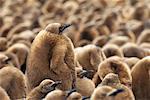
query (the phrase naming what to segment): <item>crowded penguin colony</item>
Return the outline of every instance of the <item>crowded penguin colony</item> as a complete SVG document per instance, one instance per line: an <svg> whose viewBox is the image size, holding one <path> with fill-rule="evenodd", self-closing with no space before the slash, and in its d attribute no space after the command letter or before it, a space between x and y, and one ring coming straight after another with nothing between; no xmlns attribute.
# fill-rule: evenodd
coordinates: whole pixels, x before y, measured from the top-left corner
<svg viewBox="0 0 150 100"><path fill-rule="evenodd" d="M0 100L150 100L150 0L0 0Z"/></svg>

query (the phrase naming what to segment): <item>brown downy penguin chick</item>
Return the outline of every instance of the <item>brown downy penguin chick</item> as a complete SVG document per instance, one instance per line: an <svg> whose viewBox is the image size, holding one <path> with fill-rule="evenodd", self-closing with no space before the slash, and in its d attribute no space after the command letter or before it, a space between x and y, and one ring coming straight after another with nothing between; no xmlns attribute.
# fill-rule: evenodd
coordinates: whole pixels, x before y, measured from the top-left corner
<svg viewBox="0 0 150 100"><path fill-rule="evenodd" d="M128 42L130 42L130 39L126 36L116 36L116 37L109 40L106 45L109 44L114 44L120 47L121 46Z"/></svg>
<svg viewBox="0 0 150 100"><path fill-rule="evenodd" d="M115 90L112 91L107 94L107 97L112 98L109 100L135 100L135 98L132 91L127 87L123 85L120 86L120 87ZM106 100L107 100L107 99L106 98Z"/></svg>
<svg viewBox="0 0 150 100"><path fill-rule="evenodd" d="M146 57L144 56L149 56L150 54L150 50L139 48L141 47L137 47L139 46L133 43L128 43L124 45L121 47L121 49L124 55L124 57L134 57L141 58L139 59Z"/></svg>
<svg viewBox="0 0 150 100"><path fill-rule="evenodd" d="M119 79L118 75L113 73L110 73L106 75L102 81L98 86L105 86L105 85L109 86L113 88L117 88L117 86L121 84Z"/></svg>
<svg viewBox="0 0 150 100"><path fill-rule="evenodd" d="M74 90L67 91L57 90L51 91L53 92L48 93L44 100L82 100L82 95L79 93L74 91L77 91L73 89Z"/></svg>
<svg viewBox="0 0 150 100"><path fill-rule="evenodd" d="M93 76L97 71L99 63L105 59L105 56L100 47L98 47L94 45L85 45L87 46L75 48L75 55L76 59L83 68L83 69L88 70L92 70L94 71Z"/></svg>
<svg viewBox="0 0 150 100"><path fill-rule="evenodd" d="M66 93L64 91L60 90L55 90L47 94L44 100L65 100L66 96Z"/></svg>
<svg viewBox="0 0 150 100"><path fill-rule="evenodd" d="M146 29L148 30L144 30L140 35L137 40L137 44L140 44L144 42L149 43L150 43L150 30Z"/></svg>
<svg viewBox="0 0 150 100"><path fill-rule="evenodd" d="M62 25L58 23L53 23L51 24L50 24L43 30L37 35L32 44L31 48L27 61L27 68L26 73L29 91L40 84L40 83L43 79L48 78L53 80L56 81L58 80L62 82L62 83L58 88L63 90L67 90L73 88L71 87L75 87L75 82L76 78L75 71L75 61L74 56L73 45L69 38L62 34L62 33L66 28L70 26L71 25Z"/></svg>
<svg viewBox="0 0 150 100"><path fill-rule="evenodd" d="M49 79L46 79L42 81L39 86L35 87L27 96L27 100L40 100L44 98L48 93L54 90L56 89L54 88L58 87L56 86L62 83L59 81L55 82Z"/></svg>
<svg viewBox="0 0 150 100"><path fill-rule="evenodd" d="M123 58L123 61L128 65L131 70L132 68L140 59L136 57L132 57L128 58L124 57L126 58Z"/></svg>
<svg viewBox="0 0 150 100"><path fill-rule="evenodd" d="M91 95L93 92L95 88L95 85L92 80L91 80L87 78L89 76L87 75L91 73L91 71L82 70L78 72L77 73L76 87L77 91L78 92L82 94L82 96L86 96L87 97L91 96Z"/></svg>
<svg viewBox="0 0 150 100"><path fill-rule="evenodd" d="M150 56L148 56L142 59L133 67L131 71L132 79L132 85L133 83L132 88L133 92L135 96L136 100L149 100L150 96L149 89L150 91Z"/></svg>
<svg viewBox="0 0 150 100"><path fill-rule="evenodd" d="M8 48L6 52L8 52L12 53L16 55L19 61L20 67L24 64L25 62L26 64L26 59L29 52L29 46L28 48L25 44L19 43L17 43ZM22 68L18 68L20 69Z"/></svg>
<svg viewBox="0 0 150 100"><path fill-rule="evenodd" d="M10 98L12 100L20 99L25 98L26 94L25 89L26 89L25 82L25 78L23 73L18 69L14 67L10 66L6 67L5 67L0 70L0 86L6 91Z"/></svg>
<svg viewBox="0 0 150 100"><path fill-rule="evenodd" d="M133 94L131 90L126 90L126 88L122 87L121 87L117 89L111 87L106 85L107 86L101 86L96 88L93 93L90 100L135 100Z"/></svg>
<svg viewBox="0 0 150 100"><path fill-rule="evenodd" d="M5 51L7 48L7 39L3 37L0 37L0 51Z"/></svg>
<svg viewBox="0 0 150 100"><path fill-rule="evenodd" d="M117 99L118 100L126 99L124 100L128 99L129 100L135 100L135 98L131 89L124 85L120 83L120 81L118 75L113 73L110 73L106 75L105 78L104 78L99 86L109 86L113 88L120 89L120 88L124 89L124 92L123 92L114 98L117 98L115 100Z"/></svg>
<svg viewBox="0 0 150 100"><path fill-rule="evenodd" d="M81 94L77 92L72 92L74 93L71 93L67 99L68 100L83 100L82 97L82 95Z"/></svg>
<svg viewBox="0 0 150 100"><path fill-rule="evenodd" d="M102 48L102 49L106 57L108 58L112 56L116 56L123 57L123 54L119 47L120 46L118 46L114 44L108 44L106 45Z"/></svg>
<svg viewBox="0 0 150 100"><path fill-rule="evenodd" d="M131 87L132 82L132 78L131 75L130 70L127 64L122 61L122 59L116 56L112 57L111 57L107 59L100 64L98 68L98 72L97 72L101 80L103 80L105 76L109 73L113 73L118 74L120 82L125 85L129 87Z"/></svg>
<svg viewBox="0 0 150 100"><path fill-rule="evenodd" d="M94 39L94 40L91 42L97 46L103 47L109 40L110 38L110 36L106 35L102 35L104 36L100 36Z"/></svg>
<svg viewBox="0 0 150 100"><path fill-rule="evenodd" d="M10 100L9 96L8 95L4 89L0 87L0 99L3 100Z"/></svg>
<svg viewBox="0 0 150 100"><path fill-rule="evenodd" d="M106 98L107 94L108 93L114 90L115 90L115 89L109 86L101 86L96 88L91 96L90 100L108 100L110 99Z"/></svg>

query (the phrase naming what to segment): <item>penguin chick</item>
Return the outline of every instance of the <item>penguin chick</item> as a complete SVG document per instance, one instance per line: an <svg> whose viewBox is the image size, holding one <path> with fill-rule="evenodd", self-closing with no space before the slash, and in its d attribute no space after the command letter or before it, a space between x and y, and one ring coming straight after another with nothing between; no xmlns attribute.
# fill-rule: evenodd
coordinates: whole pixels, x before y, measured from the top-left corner
<svg viewBox="0 0 150 100"><path fill-rule="evenodd" d="M77 92L73 92L72 95L71 93L67 99L68 100L82 100L82 95L81 94Z"/></svg>
<svg viewBox="0 0 150 100"><path fill-rule="evenodd" d="M110 73L106 75L105 78L104 78L99 86L109 86L113 88L119 89L123 89L123 93L122 93L115 97L115 98L119 98L116 100L119 100L126 99L124 98L125 96L127 100L128 99L130 100L134 100L134 98L135 98L132 91L131 90L131 89L124 85L120 83L120 81L118 75L113 73ZM116 92L113 92L112 93L113 95L110 96L114 96L117 94L116 93ZM115 95L114 94L115 93L115 94Z"/></svg>
<svg viewBox="0 0 150 100"><path fill-rule="evenodd" d="M105 45L102 49L106 57L108 58L112 56L116 56L123 57L123 53L122 52L118 46L114 44L109 44Z"/></svg>
<svg viewBox="0 0 150 100"><path fill-rule="evenodd" d="M24 44L20 43L17 43L8 48L6 52L8 52L12 53L16 55L19 61L20 67L24 64L25 62L26 64L26 59L29 52L29 48ZM22 68L18 68L20 69Z"/></svg>
<svg viewBox="0 0 150 100"><path fill-rule="evenodd" d="M107 59L100 64L98 68L98 74L102 81L106 75L110 73L113 73L118 74L119 79L121 83L130 87L131 87L132 82L132 78L130 72L130 70L126 63L123 62L122 59L116 56L112 57L111 57Z"/></svg>
<svg viewBox="0 0 150 100"><path fill-rule="evenodd" d="M45 97L48 93L54 90L55 90L56 86L62 83L59 81L57 81L55 82L49 79L46 79L42 81L39 86L35 87L29 94L28 93L27 100L40 100Z"/></svg>
<svg viewBox="0 0 150 100"><path fill-rule="evenodd" d="M144 100L148 100L150 97L150 92L149 94L150 86L150 56L146 56L148 57L145 57L136 63L134 67L133 67L131 71L132 79L132 85L133 83L132 89L135 96L136 100L142 100L140 99Z"/></svg>
<svg viewBox="0 0 150 100"><path fill-rule="evenodd" d="M5 67L0 70L0 86L6 91L9 96L11 100L22 99L20 98L25 98L26 94L25 89L26 89L25 82L25 78L23 73L18 69L14 67L10 66L6 67Z"/></svg>
<svg viewBox="0 0 150 100"><path fill-rule="evenodd" d="M83 69L88 70L93 70L94 72L93 76L97 71L99 63L105 59L105 56L100 48L101 47L98 47L94 45L85 45L87 46L75 48L75 55L76 59L83 68Z"/></svg>
<svg viewBox="0 0 150 100"><path fill-rule="evenodd" d="M7 49L7 39L3 37L0 37L0 51L3 51Z"/></svg>
<svg viewBox="0 0 150 100"><path fill-rule="evenodd" d="M132 57L128 58L126 57L122 59L124 60L123 61L128 65L131 70L132 68L140 59L136 57Z"/></svg>
<svg viewBox="0 0 150 100"><path fill-rule="evenodd" d="M88 97L89 95L90 97L93 92L95 88L95 85L92 80L91 80L84 76L88 76L86 75L90 72L89 71L83 70L79 73L77 73L76 87L77 91L78 92L82 94L83 96L87 96Z"/></svg>
<svg viewBox="0 0 150 100"><path fill-rule="evenodd" d="M82 100L82 97L80 93L74 91L77 91L73 89L73 90L68 91L56 90L53 91L48 93L45 98L44 100Z"/></svg>
<svg viewBox="0 0 150 100"><path fill-rule="evenodd" d="M107 94L108 93L114 90L115 90L115 89L109 86L101 86L96 88L91 96L90 100L108 100L110 99L106 98Z"/></svg>
<svg viewBox="0 0 150 100"><path fill-rule="evenodd" d="M40 31L39 33L34 40L31 47L30 52L27 59L27 67L26 74L28 82L27 84L28 86L29 91L40 84L40 83L43 79L47 78L51 79L55 81L59 80L63 83L59 86L58 87L59 89L66 90L70 89L75 86L76 75L75 74L75 61L74 56L73 45L70 39L61 33L67 28L71 25L62 25L59 23L51 23L53 24L49 24L45 29L45 30Z"/></svg>
<svg viewBox="0 0 150 100"><path fill-rule="evenodd" d="M104 36L99 36L95 38L95 39L91 42L97 46L103 47L109 40L110 38L110 36L106 35L102 35Z"/></svg>
<svg viewBox="0 0 150 100"><path fill-rule="evenodd" d="M65 100L66 96L66 93L64 91L60 90L55 90L47 94L44 100Z"/></svg>
<svg viewBox="0 0 150 100"><path fill-rule="evenodd" d="M128 42L130 42L130 39L126 36L116 36L116 37L109 40L106 45L109 44L114 44L120 47L121 46Z"/></svg>
<svg viewBox="0 0 150 100"><path fill-rule="evenodd" d="M120 87L119 87L115 90L112 91L107 94L107 97L112 98L109 100L135 100L135 98L132 91L127 87L124 85L120 85Z"/></svg>
<svg viewBox="0 0 150 100"><path fill-rule="evenodd" d="M4 89L0 87L0 96L1 100L10 100L9 96L8 95Z"/></svg>
<svg viewBox="0 0 150 100"><path fill-rule="evenodd" d="M143 30L141 34L139 36L137 40L137 44L140 44L144 42L150 43L150 30L146 29L148 30Z"/></svg>
<svg viewBox="0 0 150 100"><path fill-rule="evenodd" d="M125 90L125 88L123 87L121 87L117 89L113 88L109 86L99 86L101 87L97 87L94 91L92 95L90 100L135 100L133 94L131 90Z"/></svg>
<svg viewBox="0 0 150 100"><path fill-rule="evenodd" d="M118 88L117 87L120 83L121 85L118 75L113 73L110 73L106 75L102 81L99 86L103 86L106 85L114 88Z"/></svg>
<svg viewBox="0 0 150 100"><path fill-rule="evenodd" d="M149 56L150 55L150 51L146 49L143 49L139 47L135 44L131 43L128 43L124 45L121 47L121 49L124 55L124 57L136 57L141 59L145 57L145 56Z"/></svg>

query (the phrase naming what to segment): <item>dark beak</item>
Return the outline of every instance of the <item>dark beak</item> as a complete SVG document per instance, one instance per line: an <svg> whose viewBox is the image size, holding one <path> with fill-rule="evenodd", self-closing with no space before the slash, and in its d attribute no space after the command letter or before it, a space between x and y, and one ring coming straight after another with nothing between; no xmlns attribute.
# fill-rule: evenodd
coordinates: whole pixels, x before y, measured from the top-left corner
<svg viewBox="0 0 150 100"><path fill-rule="evenodd" d="M93 72L93 70L81 70L83 71L78 74L82 77L86 77L89 78L90 76Z"/></svg>
<svg viewBox="0 0 150 100"><path fill-rule="evenodd" d="M107 96L115 96L119 93L123 92L125 90L121 88L119 89L118 89L107 94Z"/></svg>
<svg viewBox="0 0 150 100"><path fill-rule="evenodd" d="M82 100L89 100L90 98L90 96L87 97L83 96L82 95Z"/></svg>
<svg viewBox="0 0 150 100"><path fill-rule="evenodd" d="M71 24L65 24L60 27L59 28L59 33L61 33L67 28L71 26Z"/></svg>
<svg viewBox="0 0 150 100"><path fill-rule="evenodd" d="M68 91L66 91L67 96L66 94L66 97L69 97L72 93L78 91L76 89L72 89Z"/></svg>
<svg viewBox="0 0 150 100"><path fill-rule="evenodd" d="M58 85L62 83L61 81L57 81L55 82L50 86L56 88Z"/></svg>

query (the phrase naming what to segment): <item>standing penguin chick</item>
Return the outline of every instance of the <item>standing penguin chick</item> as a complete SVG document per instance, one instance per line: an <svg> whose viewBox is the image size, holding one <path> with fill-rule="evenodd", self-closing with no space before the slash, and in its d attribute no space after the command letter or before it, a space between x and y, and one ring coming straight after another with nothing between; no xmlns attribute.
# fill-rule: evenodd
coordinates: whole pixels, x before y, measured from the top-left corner
<svg viewBox="0 0 150 100"><path fill-rule="evenodd" d="M14 67L10 66L6 67L5 67L0 70L0 86L6 91L10 98L12 100L20 99L25 98L26 94L25 89L26 89L25 82L25 78L22 72L18 69Z"/></svg>
<svg viewBox="0 0 150 100"><path fill-rule="evenodd" d="M39 86L35 87L29 94L28 93L27 100L40 100L45 97L48 93L54 90L55 90L56 86L62 82L59 81L55 82L51 80L47 79L46 79L42 81Z"/></svg>
<svg viewBox="0 0 150 100"><path fill-rule="evenodd" d="M62 84L57 88L64 90L68 90L75 86L75 78L76 80L75 71L75 62L74 58L73 45L70 39L61 33L67 28L71 25L62 25L59 23L53 23L51 24L50 24L43 30L37 35L32 44L31 48L27 61L27 68L26 72L28 83L27 82L29 90L29 91L40 84L40 83L43 79L48 78L53 80L56 81L58 80L62 82Z"/></svg>
<svg viewBox="0 0 150 100"><path fill-rule="evenodd" d="M122 59L116 56L112 57L111 57L102 62L99 66L98 70L98 74L102 81L106 75L110 73L113 73L118 74L119 78L121 83L130 87L132 83L132 78L130 72L130 70L127 64L122 61Z"/></svg>
<svg viewBox="0 0 150 100"><path fill-rule="evenodd" d="M146 57L141 60L132 68L131 73L132 77L132 81L133 87L132 87L134 95L135 95L136 100L149 100L150 96L149 89L150 91L150 56L149 56L147 57Z"/></svg>
<svg viewBox="0 0 150 100"><path fill-rule="evenodd" d="M0 99L3 100L10 100L9 96L8 95L4 89L0 87Z"/></svg>

